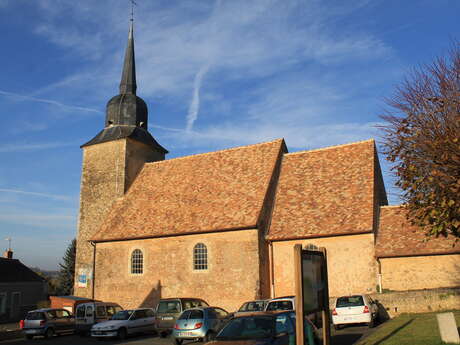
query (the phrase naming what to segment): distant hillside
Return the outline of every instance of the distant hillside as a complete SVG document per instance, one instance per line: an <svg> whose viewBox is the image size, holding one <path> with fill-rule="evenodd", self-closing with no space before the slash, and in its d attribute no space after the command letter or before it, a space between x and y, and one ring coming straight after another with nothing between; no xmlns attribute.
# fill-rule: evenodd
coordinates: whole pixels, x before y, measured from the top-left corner
<svg viewBox="0 0 460 345"><path fill-rule="evenodd" d="M58 277L59 271L55 270L43 270L37 267L30 267L30 269L39 274L45 277L50 279Z"/></svg>

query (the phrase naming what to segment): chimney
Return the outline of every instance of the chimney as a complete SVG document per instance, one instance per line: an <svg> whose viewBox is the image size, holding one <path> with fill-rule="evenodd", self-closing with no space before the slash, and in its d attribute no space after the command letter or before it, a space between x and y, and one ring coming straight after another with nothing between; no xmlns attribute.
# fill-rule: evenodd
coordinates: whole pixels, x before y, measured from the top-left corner
<svg viewBox="0 0 460 345"><path fill-rule="evenodd" d="M13 258L13 251L10 249L7 250L6 249L3 255L4 258L11 259Z"/></svg>

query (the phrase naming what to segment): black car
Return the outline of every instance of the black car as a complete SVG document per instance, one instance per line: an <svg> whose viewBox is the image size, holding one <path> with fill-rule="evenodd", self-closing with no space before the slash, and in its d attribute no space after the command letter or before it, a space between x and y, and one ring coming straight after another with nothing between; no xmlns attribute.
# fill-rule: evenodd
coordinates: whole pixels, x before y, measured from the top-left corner
<svg viewBox="0 0 460 345"><path fill-rule="evenodd" d="M280 312L262 312L237 316L230 320L215 338L215 340L206 344L211 345L250 345L254 344L261 345L295 345L296 341L295 322L295 312L291 311L284 311ZM319 344L316 336L314 327L311 323L307 321L306 326L306 344L311 345L315 345Z"/></svg>

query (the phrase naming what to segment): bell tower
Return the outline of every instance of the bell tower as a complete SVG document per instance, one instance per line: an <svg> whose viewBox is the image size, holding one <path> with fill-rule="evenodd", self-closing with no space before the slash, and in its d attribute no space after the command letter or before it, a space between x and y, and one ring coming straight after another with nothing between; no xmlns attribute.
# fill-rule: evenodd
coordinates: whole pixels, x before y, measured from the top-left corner
<svg viewBox="0 0 460 345"><path fill-rule="evenodd" d="M105 127L93 139L82 145L83 155L77 240L74 295L89 298L93 298L93 245L90 241L99 228L113 202L124 195L145 163L163 160L168 151L159 144L148 131L148 111L146 103L135 94L137 90L135 64L133 22L131 21L121 80L119 89L120 93L108 101L106 109Z"/></svg>

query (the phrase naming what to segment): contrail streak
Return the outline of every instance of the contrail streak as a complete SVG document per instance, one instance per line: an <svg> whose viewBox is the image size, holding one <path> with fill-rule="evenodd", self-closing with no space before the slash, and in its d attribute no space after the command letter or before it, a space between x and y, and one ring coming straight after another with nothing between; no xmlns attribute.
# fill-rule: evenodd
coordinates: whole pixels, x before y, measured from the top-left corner
<svg viewBox="0 0 460 345"><path fill-rule="evenodd" d="M41 197L49 198L57 200L71 200L71 198L67 196L62 195L58 195L42 193L25 191L12 189L4 189L0 188L0 192L12 193L19 194L36 196Z"/></svg>
<svg viewBox="0 0 460 345"><path fill-rule="evenodd" d="M210 62L200 68L198 72L196 73L194 81L193 97L188 110L187 119L186 131L188 132L192 130L194 122L195 122L198 116L199 109L200 103L200 92L202 81L205 75L210 67Z"/></svg>
<svg viewBox="0 0 460 345"><path fill-rule="evenodd" d="M10 96L19 100L25 101L29 101L42 103L54 105L63 108L74 110L89 112L102 113L102 111L96 109L76 106L68 105L52 100L40 98L33 97L19 94L9 92L0 90L0 95Z"/></svg>

